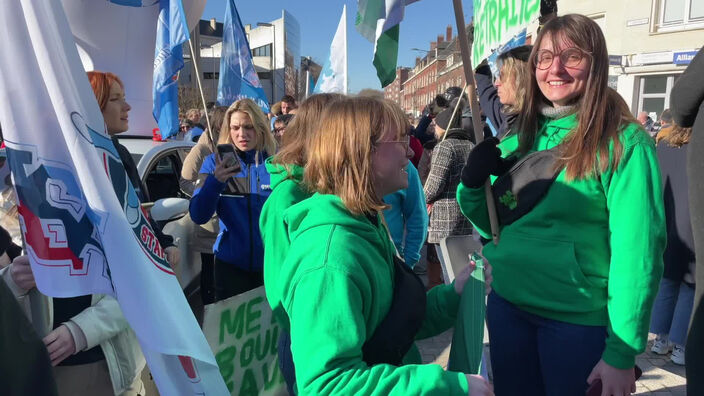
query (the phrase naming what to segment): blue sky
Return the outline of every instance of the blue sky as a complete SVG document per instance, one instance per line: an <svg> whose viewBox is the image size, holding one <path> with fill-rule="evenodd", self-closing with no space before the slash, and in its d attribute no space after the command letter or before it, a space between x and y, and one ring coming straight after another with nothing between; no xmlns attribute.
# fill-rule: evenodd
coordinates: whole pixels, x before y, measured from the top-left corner
<svg viewBox="0 0 704 396"><path fill-rule="evenodd" d="M357 1L351 0L234 0L243 23L255 26L257 22L267 22L281 17L281 10L285 9L298 19L301 29L301 56L312 56L314 60L322 65L326 57L342 11L342 5L347 3L349 92L356 92L364 88L381 88L372 63L373 51L373 44L362 37L353 26L357 10ZM414 51L410 48L428 49L430 42L435 40L439 34L444 34L447 25L453 26L453 36L457 36L452 0L422 0L408 6L400 30L398 66L414 66L415 56L424 56L424 52ZM219 23L224 21L226 0L207 0L202 19L215 18ZM466 21L470 20L471 0L463 0L463 7Z"/></svg>

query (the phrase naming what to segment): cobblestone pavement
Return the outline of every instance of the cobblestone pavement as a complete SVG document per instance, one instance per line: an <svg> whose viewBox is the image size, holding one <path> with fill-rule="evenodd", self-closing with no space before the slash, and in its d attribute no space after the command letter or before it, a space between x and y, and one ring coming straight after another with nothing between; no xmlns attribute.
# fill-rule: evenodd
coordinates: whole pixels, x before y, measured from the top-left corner
<svg viewBox="0 0 704 396"><path fill-rule="evenodd" d="M664 396L686 396L685 386L686 382L684 366L680 366L671 362L668 355L658 355L650 352L650 347L655 336L651 334L646 352L637 357L636 362L643 371L643 375L637 383L637 390L635 395ZM452 336L452 329L433 338L417 342L424 363L432 363L439 364L446 370ZM488 338L485 330L485 350L488 357ZM489 376L491 380L491 371L489 366Z"/></svg>

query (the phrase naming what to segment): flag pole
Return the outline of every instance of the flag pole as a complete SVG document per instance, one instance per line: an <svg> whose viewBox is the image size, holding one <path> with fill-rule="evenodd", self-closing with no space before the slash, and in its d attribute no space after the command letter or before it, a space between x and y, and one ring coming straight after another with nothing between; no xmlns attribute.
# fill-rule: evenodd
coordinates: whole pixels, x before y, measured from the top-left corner
<svg viewBox="0 0 704 396"><path fill-rule="evenodd" d="M464 20L462 4L462 0L453 0L454 11L458 33L458 37L466 83L468 88L468 96L469 96L475 140L477 144L484 140L483 129L481 123L479 103L476 94L476 87L474 78L474 74L471 63L471 45L468 40ZM491 181L487 180L485 184L485 192L488 212L490 221L492 237L494 244L498 244L499 238L499 227L496 209L491 187Z"/></svg>
<svg viewBox="0 0 704 396"><path fill-rule="evenodd" d="M210 142L212 152L215 153L216 149L215 147L216 143L213 138L211 123L209 117L207 109L207 105L204 96L200 75L199 68L197 64L195 53L191 38L189 37L188 41L191 54L191 58L193 63L196 76L197 83L201 98L206 120L207 126L207 131Z"/></svg>
<svg viewBox="0 0 704 396"><path fill-rule="evenodd" d="M344 47L345 58L344 63L344 77L343 81L344 87L344 94L347 95L348 93L348 59L347 36L347 25L346 8L346 4L344 4L343 7L344 31L343 37Z"/></svg>

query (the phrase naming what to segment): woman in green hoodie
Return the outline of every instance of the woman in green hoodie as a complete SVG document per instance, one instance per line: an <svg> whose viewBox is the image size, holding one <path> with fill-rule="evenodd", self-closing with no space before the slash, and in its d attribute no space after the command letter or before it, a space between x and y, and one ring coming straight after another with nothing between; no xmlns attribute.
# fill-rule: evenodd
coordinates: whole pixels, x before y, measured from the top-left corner
<svg viewBox="0 0 704 396"><path fill-rule="evenodd" d="M267 293L273 293L279 298L288 322L298 394L356 394L369 395L408 394L467 395L470 389L472 396L493 394L485 380L480 377L445 371L438 365L420 365L420 355L412 348L414 339L431 336L454 325L461 291L469 275L469 269L461 274L453 284L438 286L426 295L422 282L404 265L395 259L395 249L379 213L385 208L382 196L407 186L406 166L412 153L408 146L408 124L401 110L384 99L357 97L336 101L324 112L320 126L309 147L303 181L315 194L284 211L283 220L289 243L275 283L267 284Z"/></svg>
<svg viewBox="0 0 704 396"><path fill-rule="evenodd" d="M276 292L280 268L286 256L289 244L287 231L282 220L284 210L297 203L311 196L311 192L302 185L303 171L306 161L307 148L319 126L321 114L330 103L345 97L341 94L323 93L310 96L299 106L295 117L287 127L283 136L282 147L276 155L268 158L265 163L266 168L269 173L272 192L265 203L260 216L260 228L264 246L264 282L268 301L278 322L282 328L282 333L279 339L279 350L288 350L290 343L290 337L288 333L288 322L280 298ZM287 360L280 353L280 367L289 384L293 384L293 368L286 364Z"/></svg>
<svg viewBox="0 0 704 396"><path fill-rule="evenodd" d="M565 15L549 21L536 38L529 62L532 68L527 98L509 135L500 142L491 138L477 145L468 156L457 196L462 211L485 238L491 236L483 186L489 175L500 175L510 168L509 174L492 181L501 226L499 243L486 245L483 251L494 267L493 290L486 305L494 382L497 395L584 395L589 385L603 385L602 395L626 395L635 391L634 365L636 356L645 349L652 306L662 272L665 236L662 184L653 140L639 126L621 97L608 86L608 54L603 34L596 23L583 15Z"/></svg>

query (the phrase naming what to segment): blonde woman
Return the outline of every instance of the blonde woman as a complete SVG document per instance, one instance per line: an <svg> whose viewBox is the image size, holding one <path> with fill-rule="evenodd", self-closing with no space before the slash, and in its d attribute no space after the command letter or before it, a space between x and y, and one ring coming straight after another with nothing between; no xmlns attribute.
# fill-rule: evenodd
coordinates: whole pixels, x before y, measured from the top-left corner
<svg viewBox="0 0 704 396"><path fill-rule="evenodd" d="M487 382L480 377L445 371L439 365L420 365L420 357L413 345L414 339L432 336L454 325L461 292L470 270L462 272L453 284L436 287L427 296L423 284L405 265L394 259L395 249L380 213L385 207L382 197L408 185L407 167L412 153L409 148L408 123L398 107L382 99L356 97L333 102L326 111L309 147L303 181L314 194L309 198L287 209L282 216L290 241L277 282L269 286L280 299L290 326L291 348L298 394L337 394L384 395L393 394L492 395Z"/></svg>
<svg viewBox="0 0 704 396"><path fill-rule="evenodd" d="M483 63L475 70L475 75L481 108L487 116L487 120L497 129L497 135L500 139L507 134L516 118L526 96L527 86L530 81L531 68L528 62L532 46L526 45L511 49L498 56L497 61L499 65L499 74L493 84L491 70L488 64Z"/></svg>
<svg viewBox="0 0 704 396"><path fill-rule="evenodd" d="M190 203L190 214L193 221L198 224L205 224L216 212L220 220L220 232L213 248L215 255L214 276L215 280L214 295L215 302L255 288L262 285L263 249L259 228L259 216L265 201L271 192L269 175L264 165L264 160L276 150L275 140L269 131L266 117L255 103L249 99L240 99L228 108L218 140L218 144L233 144L238 162L228 167L226 162L221 162L218 153L209 155L203 163L193 197Z"/></svg>

